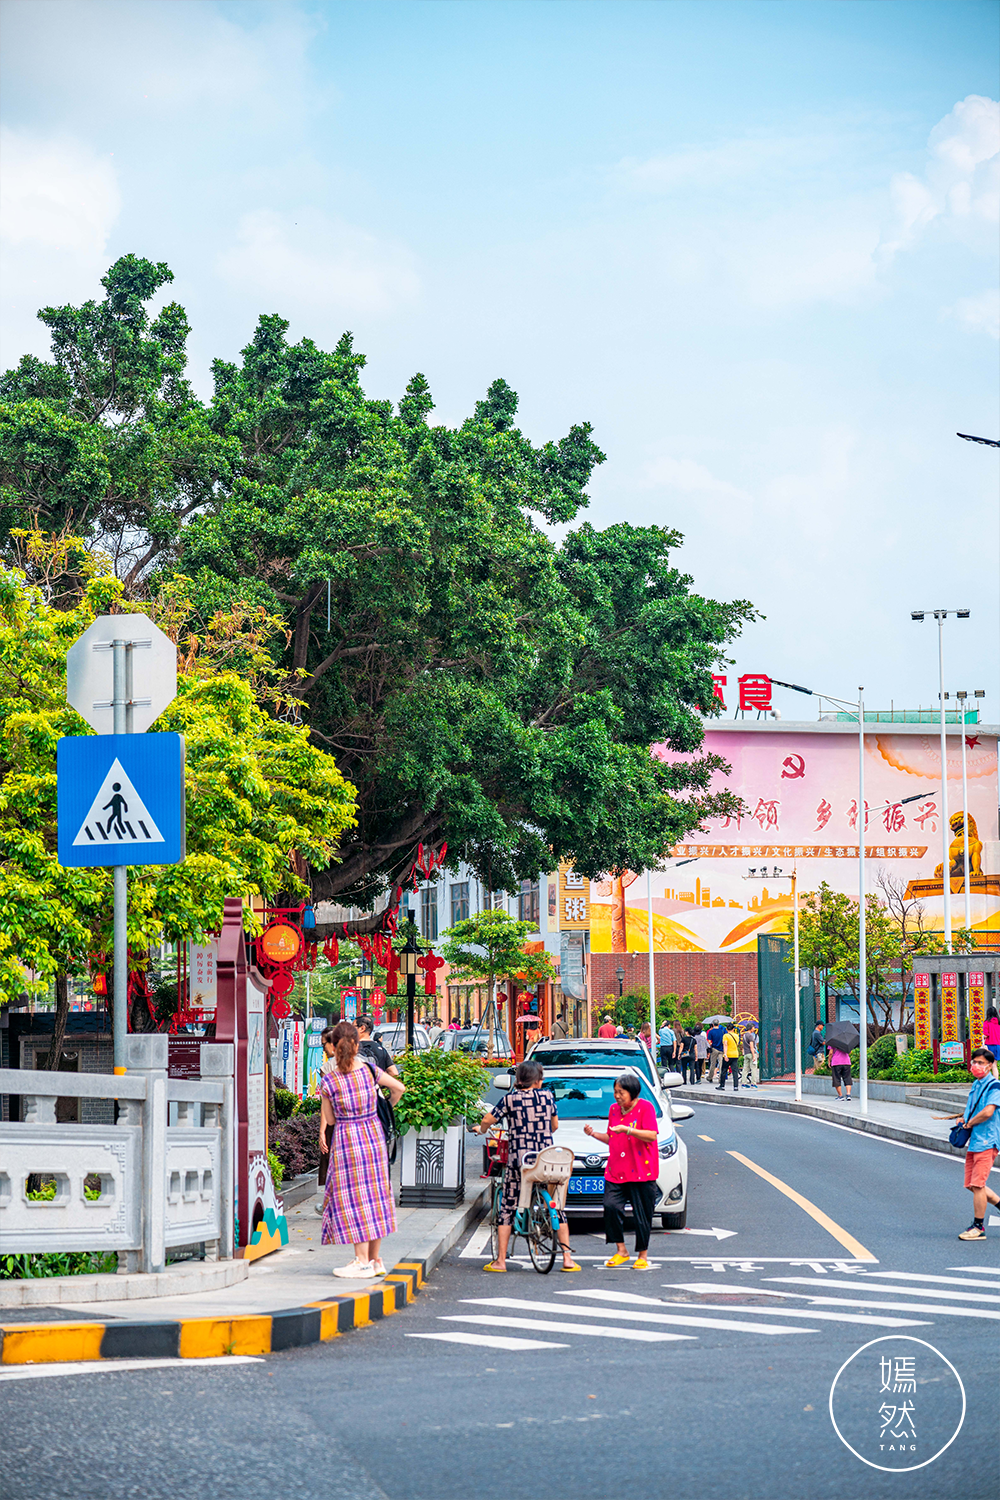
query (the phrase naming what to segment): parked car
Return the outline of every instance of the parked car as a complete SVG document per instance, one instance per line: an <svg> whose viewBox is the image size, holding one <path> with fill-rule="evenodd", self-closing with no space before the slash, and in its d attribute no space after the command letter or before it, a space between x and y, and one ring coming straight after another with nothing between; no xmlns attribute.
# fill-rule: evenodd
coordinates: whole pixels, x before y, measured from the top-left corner
<svg viewBox="0 0 1000 1500"><path fill-rule="evenodd" d="M434 1046L442 1050L459 1050L485 1058L489 1052L489 1033L486 1027L473 1027L461 1029L444 1031L435 1039ZM494 1057L505 1064L513 1061L513 1053L507 1033L499 1029L494 1030Z"/></svg>
<svg viewBox="0 0 1000 1500"><path fill-rule="evenodd" d="M394 1058L406 1050L406 1026L404 1021L394 1023L385 1023L375 1028L374 1036ZM431 1044L430 1036L427 1029L421 1025L414 1025L414 1051L430 1049Z"/></svg>
<svg viewBox="0 0 1000 1500"><path fill-rule="evenodd" d="M658 1069L648 1049L641 1041L624 1038L574 1038L570 1039L543 1039L534 1046L528 1055L547 1069L586 1066L600 1066L615 1067L619 1073L629 1068L648 1081L658 1094L684 1083L681 1073ZM667 1098L663 1105L673 1120L684 1120L692 1117L694 1113L690 1106L674 1103Z"/></svg>
<svg viewBox="0 0 1000 1500"><path fill-rule="evenodd" d="M551 1090L555 1098L559 1121L554 1144L573 1148L574 1165L566 1201L567 1215L594 1215L601 1214L608 1146L584 1134L585 1124L606 1132L609 1111L614 1100L613 1085L623 1069L620 1065L604 1066L546 1067L544 1087ZM673 1127L667 1093L641 1075L642 1096L653 1104L657 1120L659 1167L655 1208L664 1229L682 1229L686 1226L688 1171L686 1146ZM494 1075L494 1087L504 1091L513 1085L513 1073Z"/></svg>

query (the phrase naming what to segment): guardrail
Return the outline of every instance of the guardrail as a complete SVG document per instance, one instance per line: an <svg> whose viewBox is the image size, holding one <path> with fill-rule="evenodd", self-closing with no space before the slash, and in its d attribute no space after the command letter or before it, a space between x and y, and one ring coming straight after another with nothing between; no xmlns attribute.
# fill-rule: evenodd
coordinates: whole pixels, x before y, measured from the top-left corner
<svg viewBox="0 0 1000 1500"><path fill-rule="evenodd" d="M167 1036L154 1034L127 1037L125 1075L86 1075L16 1069L0 1071L2 1092L23 1099L23 1120L0 1123L0 1247L5 1253L118 1252L120 1270L162 1271L168 1247L205 1243L207 1259L233 1258L233 1046L227 1043L203 1047L201 1081L169 1079L167 1072ZM114 1099L119 1105L116 1125L56 1124L56 1097ZM55 1196L44 1200L28 1198L28 1182L33 1176L55 1181ZM170 1124L170 1104L176 1104L176 1124Z"/></svg>

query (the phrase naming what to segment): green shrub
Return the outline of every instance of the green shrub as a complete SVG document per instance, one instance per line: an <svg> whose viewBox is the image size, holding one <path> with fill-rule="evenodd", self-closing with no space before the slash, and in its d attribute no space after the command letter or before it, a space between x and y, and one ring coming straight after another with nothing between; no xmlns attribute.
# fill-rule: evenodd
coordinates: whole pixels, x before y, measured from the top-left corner
<svg viewBox="0 0 1000 1500"><path fill-rule="evenodd" d="M293 1092L282 1087L276 1087L274 1091L274 1106L276 1117L280 1121L289 1119L295 1111L298 1103L297 1097Z"/></svg>
<svg viewBox="0 0 1000 1500"><path fill-rule="evenodd" d="M425 1127L441 1129L460 1119L468 1119L477 1123L483 1113L477 1106L490 1086L490 1075L476 1058L464 1052L432 1049L419 1053L407 1053L396 1059L406 1091L394 1109L399 1134L404 1135L411 1129Z"/></svg>
<svg viewBox="0 0 1000 1500"><path fill-rule="evenodd" d="M284 1165L274 1151L269 1149L267 1155L273 1183L276 1190L280 1188L282 1182L284 1177Z"/></svg>
<svg viewBox="0 0 1000 1500"><path fill-rule="evenodd" d="M118 1267L117 1254L113 1252L103 1253L75 1252L69 1253L0 1255L0 1280L45 1278L72 1275L115 1274Z"/></svg>
<svg viewBox="0 0 1000 1500"><path fill-rule="evenodd" d="M321 1101L318 1095L310 1095L299 1101L294 1112L297 1115L301 1115L308 1116L319 1112L321 1108Z"/></svg>

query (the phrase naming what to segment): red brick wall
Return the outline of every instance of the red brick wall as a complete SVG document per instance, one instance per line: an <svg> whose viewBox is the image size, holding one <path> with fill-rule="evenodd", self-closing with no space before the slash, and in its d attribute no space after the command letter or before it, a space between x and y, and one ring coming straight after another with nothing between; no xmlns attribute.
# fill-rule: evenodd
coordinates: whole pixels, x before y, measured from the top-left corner
<svg viewBox="0 0 1000 1500"><path fill-rule="evenodd" d="M730 995L735 980L737 1010L758 1014L757 953L730 953L665 952L654 954L654 978L657 998L668 993L693 994L696 1003L705 999L712 988L722 984ZM592 1004L598 1005L609 995L618 996L618 983L615 970L620 966L625 969L624 992L634 989L648 990L648 952L622 954L592 954L590 958L590 996Z"/></svg>

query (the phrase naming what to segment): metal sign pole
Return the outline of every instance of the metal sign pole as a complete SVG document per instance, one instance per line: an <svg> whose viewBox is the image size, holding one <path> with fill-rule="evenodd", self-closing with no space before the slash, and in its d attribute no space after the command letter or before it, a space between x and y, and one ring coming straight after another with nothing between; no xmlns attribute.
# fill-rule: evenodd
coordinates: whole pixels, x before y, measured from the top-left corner
<svg viewBox="0 0 1000 1500"><path fill-rule="evenodd" d="M113 926L113 1064L115 1074L126 1073L127 996L128 976L127 927L127 866L117 864L113 869L114 909ZM128 704L131 695L131 643L117 639L113 643L113 734L126 734L130 730Z"/></svg>

